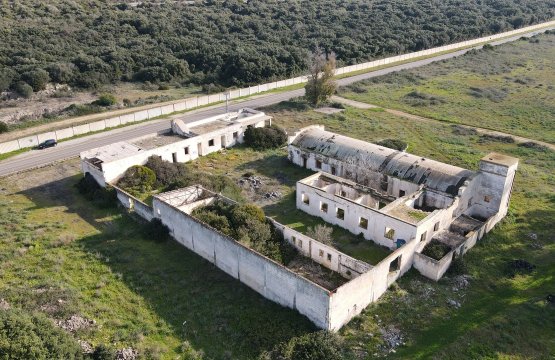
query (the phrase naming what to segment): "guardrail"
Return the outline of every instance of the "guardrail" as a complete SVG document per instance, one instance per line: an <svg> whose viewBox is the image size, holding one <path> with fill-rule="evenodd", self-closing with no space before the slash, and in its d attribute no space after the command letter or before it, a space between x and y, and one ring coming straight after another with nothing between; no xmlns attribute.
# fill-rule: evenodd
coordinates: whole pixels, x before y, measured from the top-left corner
<svg viewBox="0 0 555 360"><path fill-rule="evenodd" d="M167 103L154 105L150 108L86 124L74 126L58 130L25 137L0 143L0 154L36 146L43 141L49 139L61 140L88 133L94 132L127 124L152 119L164 115L180 112L215 103L225 101L227 96L223 93L194 97ZM555 20L498 34L429 49L395 56L349 66L337 68L334 74L341 75L359 71L449 51L457 50L540 29L555 26ZM309 77L305 75L289 79L257 85L245 88L230 90L228 100L234 99L306 82Z"/></svg>

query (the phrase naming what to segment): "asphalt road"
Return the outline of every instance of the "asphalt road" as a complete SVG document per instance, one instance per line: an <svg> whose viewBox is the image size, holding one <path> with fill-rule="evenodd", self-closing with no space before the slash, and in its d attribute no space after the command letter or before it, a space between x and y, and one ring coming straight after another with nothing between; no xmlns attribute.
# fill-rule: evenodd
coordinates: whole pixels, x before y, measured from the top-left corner
<svg viewBox="0 0 555 360"><path fill-rule="evenodd" d="M133 139L170 128L170 118L151 122L147 122L96 134L60 143L57 147L41 150L34 150L0 162L0 177L25 170L46 165L53 162L77 156L83 151L121 141ZM470 48L421 60L410 62L337 80L338 85L342 86L366 79L380 76L401 70L419 67L433 62L447 59L462 55L474 48ZM304 95L304 89L290 91L259 96L229 105L229 110L233 111L244 107L255 108L262 107ZM217 115L225 112L225 105L221 105L199 110L171 117L181 119L187 122L195 121L200 119ZM544 29L493 42L492 44L497 45L515 40L523 36L532 36L543 32L548 29Z"/></svg>

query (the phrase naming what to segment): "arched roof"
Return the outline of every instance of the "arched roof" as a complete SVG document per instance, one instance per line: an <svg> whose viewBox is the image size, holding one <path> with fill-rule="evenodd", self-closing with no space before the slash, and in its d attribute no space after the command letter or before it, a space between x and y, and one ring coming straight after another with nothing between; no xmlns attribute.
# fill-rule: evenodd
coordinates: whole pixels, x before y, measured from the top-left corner
<svg viewBox="0 0 555 360"><path fill-rule="evenodd" d="M337 134L318 128L309 128L298 135L291 144L301 150L318 154L335 159L354 166L395 177L411 182L424 185L428 188L455 195L466 180L474 176L475 172L429 159Z"/></svg>

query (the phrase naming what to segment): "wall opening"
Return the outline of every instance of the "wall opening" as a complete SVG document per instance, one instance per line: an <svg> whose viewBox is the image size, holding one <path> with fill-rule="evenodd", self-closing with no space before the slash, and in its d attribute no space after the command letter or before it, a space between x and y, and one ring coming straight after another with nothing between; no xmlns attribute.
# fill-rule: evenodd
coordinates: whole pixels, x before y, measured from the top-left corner
<svg viewBox="0 0 555 360"><path fill-rule="evenodd" d="M215 142L214 143L214 139L210 139L208 142L208 146L210 146L210 147L214 146Z"/></svg>
<svg viewBox="0 0 555 360"><path fill-rule="evenodd" d="M390 263L389 268L389 272L393 272L400 271L401 265L401 256L399 256Z"/></svg>
<svg viewBox="0 0 555 360"><path fill-rule="evenodd" d="M336 215L338 219L343 220L344 220L345 212L344 214L344 209L338 208L336 210Z"/></svg>
<svg viewBox="0 0 555 360"><path fill-rule="evenodd" d="M425 241L427 237L427 231L425 231L425 232L421 234L420 241Z"/></svg>
<svg viewBox="0 0 555 360"><path fill-rule="evenodd" d="M307 163L307 159L304 155L302 158L303 163L303 167L306 168L308 168Z"/></svg>
<svg viewBox="0 0 555 360"><path fill-rule="evenodd" d="M433 231L438 231L439 229L440 222L436 222L434 225Z"/></svg>
<svg viewBox="0 0 555 360"><path fill-rule="evenodd" d="M173 152L175 153L172 153L172 159L175 164L177 161L177 153Z"/></svg>
<svg viewBox="0 0 555 360"><path fill-rule="evenodd" d="M332 260L332 254L328 253L327 256L327 260L330 261Z"/></svg>
<svg viewBox="0 0 555 360"><path fill-rule="evenodd" d="M323 257L324 253L324 251L323 250L319 250L319 257Z"/></svg>
<svg viewBox="0 0 555 360"><path fill-rule="evenodd" d="M321 202L320 209L322 212L327 213L328 211L328 204L326 203Z"/></svg>
<svg viewBox="0 0 555 360"><path fill-rule="evenodd" d="M336 175L336 169L333 165L331 168L331 173L332 175Z"/></svg>
<svg viewBox="0 0 555 360"><path fill-rule="evenodd" d="M368 219L361 217L360 216L359 223L359 227L365 229L369 228L368 227Z"/></svg>
<svg viewBox="0 0 555 360"><path fill-rule="evenodd" d="M233 132L233 139L238 139L238 132Z"/></svg>
<svg viewBox="0 0 555 360"><path fill-rule="evenodd" d="M399 190L399 197L401 197L405 196L406 192L403 190Z"/></svg>
<svg viewBox="0 0 555 360"><path fill-rule="evenodd" d="M302 202L307 205L309 205L310 201L308 195L307 196L304 192L302 195Z"/></svg>
<svg viewBox="0 0 555 360"><path fill-rule="evenodd" d="M189 155L189 147L188 146L184 148L184 151L185 155Z"/></svg>
<svg viewBox="0 0 555 360"><path fill-rule="evenodd" d="M321 169L322 167L322 162L320 160L316 160L315 166L317 169Z"/></svg>
<svg viewBox="0 0 555 360"><path fill-rule="evenodd" d="M227 136L223 135L221 137L221 148L225 148L227 146L226 141L226 137Z"/></svg>
<svg viewBox="0 0 555 360"><path fill-rule="evenodd" d="M395 230L393 228L385 227L384 237L388 239L393 240L395 236Z"/></svg>

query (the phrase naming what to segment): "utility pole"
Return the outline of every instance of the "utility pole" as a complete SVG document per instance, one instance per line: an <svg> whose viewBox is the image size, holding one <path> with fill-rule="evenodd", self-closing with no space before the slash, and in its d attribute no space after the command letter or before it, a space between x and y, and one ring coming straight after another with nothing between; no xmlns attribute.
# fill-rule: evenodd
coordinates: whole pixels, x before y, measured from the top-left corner
<svg viewBox="0 0 555 360"><path fill-rule="evenodd" d="M228 90L227 89L224 93L226 100L226 114L229 113L229 109L228 107L229 103L230 91Z"/></svg>

